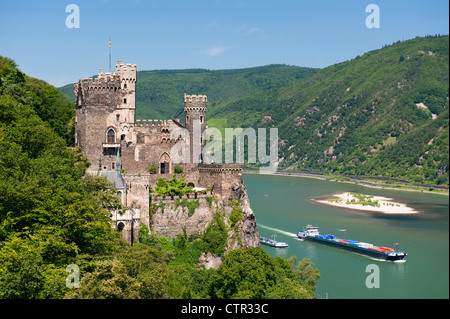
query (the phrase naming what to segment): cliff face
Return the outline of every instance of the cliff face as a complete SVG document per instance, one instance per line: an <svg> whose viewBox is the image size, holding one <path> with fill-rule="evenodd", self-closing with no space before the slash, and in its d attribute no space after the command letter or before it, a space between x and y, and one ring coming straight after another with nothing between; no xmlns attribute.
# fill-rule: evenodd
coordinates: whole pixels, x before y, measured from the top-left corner
<svg viewBox="0 0 450 319"><path fill-rule="evenodd" d="M228 198L224 199L216 195L210 195L200 194L195 198L187 198L186 195L181 199L177 197L173 199L169 197L154 199L151 205L151 214L150 218L151 232L169 237L173 237L185 231L188 236L196 233L200 235L204 233L208 226L213 225L219 217L226 226L227 235L225 252L243 247L253 247L260 246L259 237L255 216L250 205L245 185L242 183L233 183L231 195Z"/></svg>
<svg viewBox="0 0 450 319"><path fill-rule="evenodd" d="M251 208L246 188L244 183L232 185L232 208L228 205L224 211L230 210L230 217L233 213L233 207L237 211L241 211L242 218L235 225L236 227L229 232L227 249L232 250L244 247L259 247L260 245L259 234L257 228L256 219L253 211Z"/></svg>

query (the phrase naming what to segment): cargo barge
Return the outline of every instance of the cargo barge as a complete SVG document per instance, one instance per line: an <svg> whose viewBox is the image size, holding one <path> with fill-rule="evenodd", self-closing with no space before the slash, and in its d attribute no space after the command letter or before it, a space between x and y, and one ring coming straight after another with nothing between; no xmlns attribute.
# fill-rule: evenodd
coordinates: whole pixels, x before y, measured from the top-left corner
<svg viewBox="0 0 450 319"><path fill-rule="evenodd" d="M389 261L395 261L404 260L407 255L407 253L392 248L375 246L375 245L354 240L337 238L335 235L321 235L317 227L309 225L303 230L298 232L297 236L302 240L306 240L346 250L371 257Z"/></svg>
<svg viewBox="0 0 450 319"><path fill-rule="evenodd" d="M260 243L273 247L278 248L284 248L288 247L288 244L284 242L280 242L270 239L264 237L260 237Z"/></svg>

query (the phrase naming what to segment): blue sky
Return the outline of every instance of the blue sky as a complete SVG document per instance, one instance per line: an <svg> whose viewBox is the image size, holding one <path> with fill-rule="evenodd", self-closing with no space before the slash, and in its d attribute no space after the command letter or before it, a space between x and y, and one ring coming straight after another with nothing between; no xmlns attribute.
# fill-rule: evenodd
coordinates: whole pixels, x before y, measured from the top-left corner
<svg viewBox="0 0 450 319"><path fill-rule="evenodd" d="M14 59L25 74L45 80L57 87L97 73L100 67L108 71L108 37L111 36L113 70L117 60L138 64L138 70L195 68L217 69L240 68L278 63L320 68L351 59L366 52L400 40L432 34L449 34L449 5L447 0L309 0L132 0L128 1L110 0L69 1L55 0L43 0L39 1L21 0L10 1L0 0L0 54ZM80 28L66 28L66 6L71 3L78 5L80 12ZM380 10L380 28L367 28L365 23L368 14L365 9L368 4L377 4Z"/></svg>

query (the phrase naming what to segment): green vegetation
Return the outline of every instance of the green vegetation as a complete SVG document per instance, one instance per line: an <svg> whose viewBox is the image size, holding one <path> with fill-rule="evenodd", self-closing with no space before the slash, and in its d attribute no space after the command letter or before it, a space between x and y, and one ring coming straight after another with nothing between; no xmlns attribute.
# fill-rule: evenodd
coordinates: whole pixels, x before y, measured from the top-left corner
<svg viewBox="0 0 450 319"><path fill-rule="evenodd" d="M294 81L315 73L318 69L283 65L270 65L261 67L227 70L207 70L203 69L138 71L137 76L136 99L136 119L171 119L183 106L183 92L187 91L188 94L207 94L209 103L208 109L211 110L228 101L258 92L283 87ZM65 94L74 102L73 84L69 84L58 89Z"/></svg>
<svg viewBox="0 0 450 319"><path fill-rule="evenodd" d="M236 224L238 221L242 220L243 214L242 209L240 205L240 201L234 201L232 207L232 211L230 217L231 227L233 228Z"/></svg>
<svg viewBox="0 0 450 319"><path fill-rule="evenodd" d="M62 298L68 290L65 286L66 266L75 262L84 271L93 269L94 260L110 254L124 244L119 235L112 229L108 209L121 209L120 201L106 179L92 176L82 177L89 164L79 149L71 150L67 146L64 117L59 117L60 111L53 103L57 100L65 101L53 87L30 78L20 72L12 60L0 57L1 88L0 93L0 298ZM41 117L48 112L55 111L54 121L46 122ZM41 99L54 94L57 99ZM32 94L36 88L40 89L39 94ZM39 113L37 107L44 113Z"/></svg>
<svg viewBox="0 0 450 319"><path fill-rule="evenodd" d="M174 166L174 172L178 174L181 174L183 171L183 167L181 166Z"/></svg>
<svg viewBox="0 0 450 319"><path fill-rule="evenodd" d="M162 197L168 196L172 197L177 196L181 199L186 193L201 194L205 194L212 189L215 185L211 185L210 187L200 191L194 190L192 186L187 186L185 181L183 173L179 181L174 174L172 179L167 181L161 178L158 179L156 187L154 191L150 190L151 194L153 191L157 197L161 196Z"/></svg>
<svg viewBox="0 0 450 319"><path fill-rule="evenodd" d="M10 99L15 103L26 105L30 108L44 121L49 125L51 129L64 139L67 145L72 146L74 143L74 107L70 100L63 94L54 87L45 82L28 76L21 72L14 61L0 55L0 96Z"/></svg>
<svg viewBox="0 0 450 319"><path fill-rule="evenodd" d="M156 235L148 235L149 230L145 225L141 225L139 236L141 242L130 246L121 238L121 234L111 227L110 210L122 210L117 192L105 178L84 175L89 163L79 150L66 147L70 140L70 117L59 116L61 104L54 105L56 100L64 101L72 111L73 107L52 86L30 78L20 72L12 60L0 57L0 295L0 299L105 298L111 299L132 298L220 298L228 296L228 291L218 291L222 283L239 285L240 257L247 261L247 273L243 279L245 283L245 295L241 292L240 297L289 298L299 297L312 298L314 289L312 284L303 279L307 274L296 274L296 270L281 258L272 258L261 248L239 250L226 256L223 268L206 270L198 261L202 253L223 254L228 230L220 213L204 233L187 237L185 232L172 239ZM185 190L184 179L158 182L161 193L179 195ZM79 267L81 276L80 287L76 289L66 288L66 267L72 263ZM251 280L255 274L262 274L262 282ZM31 94L36 87L40 89L39 94ZM257 261L259 257L264 259L264 264ZM192 201L192 206L198 205L198 201ZM230 297L235 290L229 290Z"/></svg>
<svg viewBox="0 0 450 319"><path fill-rule="evenodd" d="M182 177L179 181L174 174L171 180L167 181L161 178L158 179L155 191L158 196L166 197L166 195L171 197L178 196L181 198L186 193L192 192L192 187L186 185L183 174Z"/></svg>
<svg viewBox="0 0 450 319"><path fill-rule="evenodd" d="M283 159L278 168L313 171L328 174L347 176L386 177L395 178L411 183L449 186L449 130L448 126L449 94L449 36L429 36L396 43L320 70L278 65L236 70L211 71L207 70L170 70L138 72L137 102L137 118L170 118L183 106L183 96L179 93L186 90L191 94L208 94L208 125L224 132L225 127L278 128L280 141L279 157ZM73 98L72 84L59 89Z"/></svg>
<svg viewBox="0 0 450 319"><path fill-rule="evenodd" d="M213 222L208 226L204 232L203 236L204 246L204 252L210 252L216 255L222 255L225 251L228 234L228 230L226 225L223 220L222 214L216 212Z"/></svg>
<svg viewBox="0 0 450 319"><path fill-rule="evenodd" d="M214 71L204 70L167 70L138 72L137 103L137 118L170 118L183 106L183 96L179 93L186 90L191 94L208 94L208 125L224 132L225 127L278 128L280 141L279 157L283 159L278 167L346 176L387 177L400 179L410 183L441 185L449 186L449 130L448 126L449 94L449 36L428 36L392 44L347 61L330 66L321 70L280 65L272 65L247 69ZM59 89L73 99L72 84Z"/></svg>
<svg viewBox="0 0 450 319"><path fill-rule="evenodd" d="M148 228L141 223L140 242L132 246L124 246L107 259L97 261L93 270L82 275L79 289L69 290L65 298L107 298L111 299L134 298L155 298L159 299L178 298L275 298L313 298L316 283L320 275L307 258L296 264L296 258L292 257L288 260L278 257L273 258L262 248L249 248L232 251L223 257L223 264L217 269L205 269L199 262L200 255L211 248L212 232L207 232L202 236L195 235L187 236L185 232L172 239L157 235L148 235Z"/></svg>
<svg viewBox="0 0 450 319"><path fill-rule="evenodd" d="M175 210L180 206L184 208L187 207L188 211L188 216L192 216L194 213L196 208L198 208L199 204L199 200L189 200L186 198L181 199L177 198L175 201L174 206Z"/></svg>
<svg viewBox="0 0 450 319"><path fill-rule="evenodd" d="M349 176L391 177L415 183L441 185L449 185L449 128L448 124L449 108L449 36L430 36L396 43L367 53L352 60L327 67L308 77L299 80L285 87L260 92L224 103L209 111L208 117L213 123L218 119L225 119L228 127L278 127L280 141L279 146L280 168L286 168Z"/></svg>
<svg viewBox="0 0 450 319"><path fill-rule="evenodd" d="M364 206L369 206L380 207L380 205L378 201L377 200L373 200L372 201L373 197L372 195L368 195L356 193L350 193L351 197L352 195L354 197L350 200L348 200L347 199L346 204L360 204Z"/></svg>
<svg viewBox="0 0 450 319"><path fill-rule="evenodd" d="M285 299L292 298L305 299L314 298L313 288L319 276L318 271L310 271L311 263L306 258L302 261L293 269L292 265L287 261L280 257L271 258L265 250L258 248L249 248L247 249L233 251L226 255L223 263L215 275L211 287L213 298L226 298L241 299L256 298L260 299L267 298L281 298Z"/></svg>

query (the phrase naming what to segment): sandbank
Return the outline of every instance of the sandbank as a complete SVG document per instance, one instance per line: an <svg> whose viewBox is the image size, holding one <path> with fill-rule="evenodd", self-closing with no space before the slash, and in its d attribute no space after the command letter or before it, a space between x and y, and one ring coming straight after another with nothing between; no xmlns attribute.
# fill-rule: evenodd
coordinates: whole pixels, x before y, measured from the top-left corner
<svg viewBox="0 0 450 319"><path fill-rule="evenodd" d="M387 214L404 214L408 215L413 214L417 214L420 212L402 203L394 202L392 198L347 192L335 194L326 199L310 199L315 202L332 206L365 211Z"/></svg>

